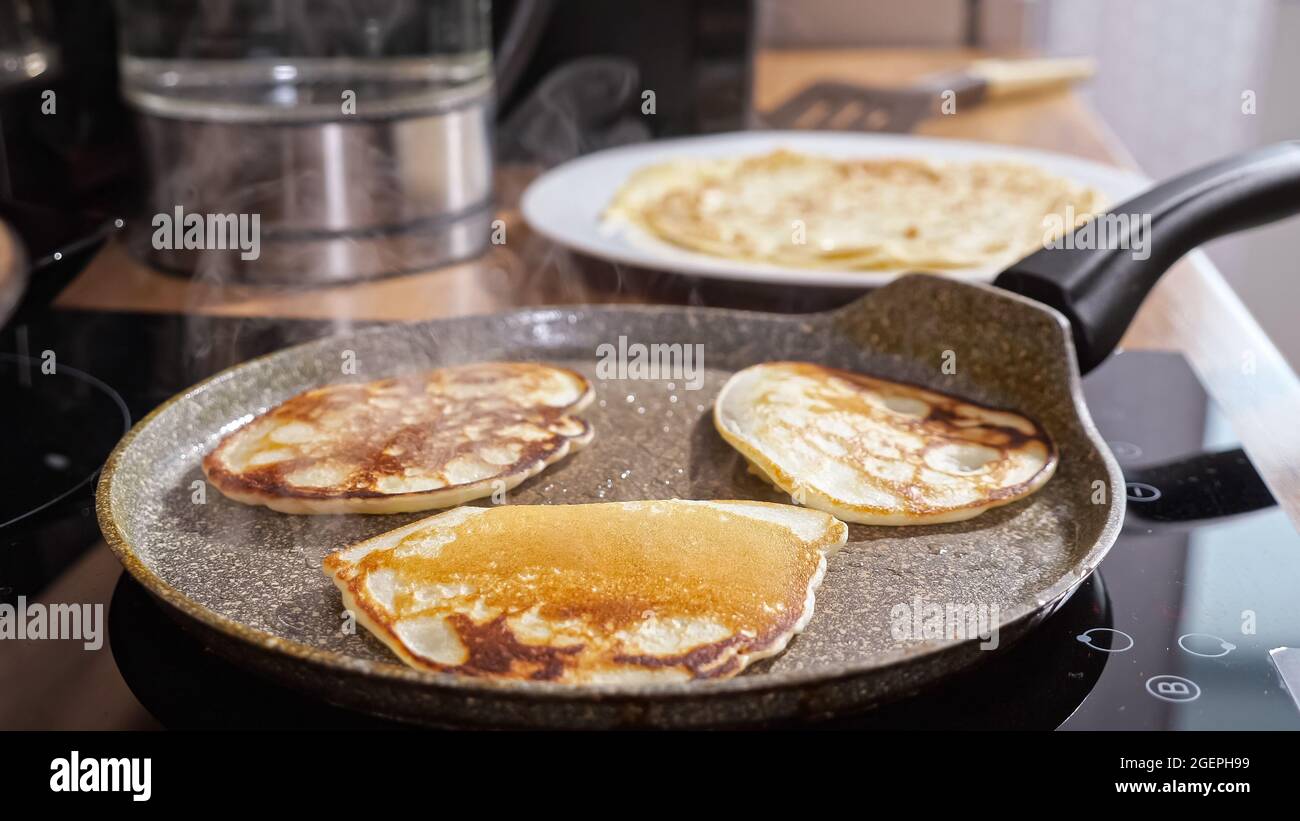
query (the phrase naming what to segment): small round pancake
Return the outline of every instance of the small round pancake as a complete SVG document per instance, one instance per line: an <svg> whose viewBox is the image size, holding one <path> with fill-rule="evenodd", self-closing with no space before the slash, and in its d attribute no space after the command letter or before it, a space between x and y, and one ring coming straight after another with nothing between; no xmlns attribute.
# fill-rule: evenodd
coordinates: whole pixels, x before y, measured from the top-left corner
<svg viewBox="0 0 1300 821"><path fill-rule="evenodd" d="M750 367L733 375L723 387L713 409L717 431L749 461L752 470L802 504L831 513L844 521L880 525L912 525L960 521L1032 494L1050 479L1057 465L1057 453L1048 435L1032 420L1012 412L984 407L933 391L809 363L773 362Z"/></svg>
<svg viewBox="0 0 1300 821"><path fill-rule="evenodd" d="M331 554L323 563L357 620L412 667L504 680L554 681L567 684L643 683L733 677L755 660L778 654L809 623L829 556L847 541L847 526L824 513L786 505L744 501L665 500L575 505L507 505L487 508L463 507L410 524Z"/></svg>
<svg viewBox="0 0 1300 821"><path fill-rule="evenodd" d="M495 362L466 365L366 383L334 384L300 393L227 435L202 462L207 479L230 499L294 514L411 512L453 506L514 487L590 441L593 433L588 423L572 415L588 405L594 395L588 380L570 370L534 363Z"/></svg>

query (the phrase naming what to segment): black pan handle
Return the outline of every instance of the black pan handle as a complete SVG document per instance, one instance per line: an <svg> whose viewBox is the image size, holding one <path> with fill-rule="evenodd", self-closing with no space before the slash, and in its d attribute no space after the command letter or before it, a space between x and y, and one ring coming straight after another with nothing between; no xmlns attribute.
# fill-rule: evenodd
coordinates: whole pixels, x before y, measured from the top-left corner
<svg viewBox="0 0 1300 821"><path fill-rule="evenodd" d="M1278 220L1300 213L1300 142L1290 140L1224 159L1171 179L1114 208L1092 220L1092 242L1087 240L1088 225L1075 230L1072 241L1038 251L1000 274L995 285L1039 301L1063 312L1071 324L1081 372L1086 373L1102 362L1116 346L1150 290L1167 269L1189 251L1211 239ZM1101 220L1115 229L1106 248L1080 247L1095 245Z"/></svg>

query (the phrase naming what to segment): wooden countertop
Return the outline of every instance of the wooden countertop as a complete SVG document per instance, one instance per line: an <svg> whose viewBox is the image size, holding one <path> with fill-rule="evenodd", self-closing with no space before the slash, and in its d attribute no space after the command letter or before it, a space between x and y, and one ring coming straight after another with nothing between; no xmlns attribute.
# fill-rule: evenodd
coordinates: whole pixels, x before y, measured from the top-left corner
<svg viewBox="0 0 1300 821"><path fill-rule="evenodd" d="M238 316L325 317L364 320L410 320L478 313L530 305L594 302L696 303L760 309L814 310L845 301L842 294L811 291L799 295L725 283L699 283L671 274L620 268L573 257L528 232L513 205L535 169L512 167L498 173L498 191L509 239L479 259L434 270L367 283L308 290L287 290L193 282L157 273L133 259L119 243L111 243L57 299L56 307L91 310L152 311ZM1293 523L1300 527L1300 432L1294 422L1300 414L1300 381L1205 256L1194 253L1167 274L1140 312L1123 343L1125 347L1182 351L1210 390ZM1074 92L1058 91L1028 98L1001 100L922 123L919 134L1010 144L1052 150L1128 167L1134 164L1100 119ZM902 84L923 75L958 68L982 53L954 50L768 50L757 56L753 96L757 111L768 110L813 81L833 79L876 85Z"/></svg>

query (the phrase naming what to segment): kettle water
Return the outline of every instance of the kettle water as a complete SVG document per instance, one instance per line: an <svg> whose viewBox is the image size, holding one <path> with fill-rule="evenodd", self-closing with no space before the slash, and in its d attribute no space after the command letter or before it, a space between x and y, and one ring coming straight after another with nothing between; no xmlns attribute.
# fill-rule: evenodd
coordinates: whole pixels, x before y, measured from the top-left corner
<svg viewBox="0 0 1300 821"><path fill-rule="evenodd" d="M425 268L476 255L486 247L491 216L493 91L489 4L477 0L118 0L122 91L138 115L149 181L148 228L136 232L132 244L156 265L209 279L306 285L339 282ZM254 254L232 227L227 238L222 229L232 218L245 229L257 225L259 245ZM206 227L185 237L169 224L174 216Z"/></svg>

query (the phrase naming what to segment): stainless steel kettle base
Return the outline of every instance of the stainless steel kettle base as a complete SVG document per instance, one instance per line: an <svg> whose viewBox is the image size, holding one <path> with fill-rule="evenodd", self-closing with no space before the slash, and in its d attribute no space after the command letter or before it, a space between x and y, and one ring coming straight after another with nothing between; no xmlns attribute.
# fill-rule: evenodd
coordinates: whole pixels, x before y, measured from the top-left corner
<svg viewBox="0 0 1300 821"><path fill-rule="evenodd" d="M267 112L264 121L223 120L215 109L206 118L190 119L145 112L139 117L151 182L146 206L155 213L143 224L160 227L160 243L147 236L139 239L140 257L160 267L208 280L307 286L361 280L438 266L479 254L488 242L493 184L491 141L493 112L490 82L477 83L425 110L386 117L347 117L301 122ZM213 225L216 218L258 219L259 253L256 259L241 259L238 252L177 250L179 226L198 214L215 241L194 242L210 248L239 243L219 240L230 228ZM240 222L240 240L252 232ZM158 249L168 238L172 249Z"/></svg>

